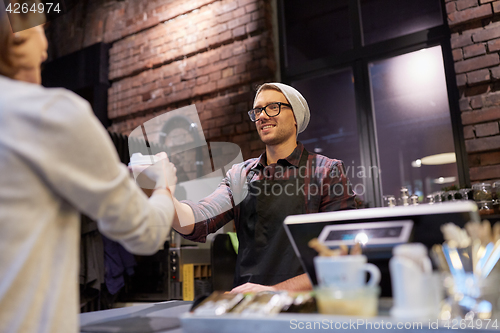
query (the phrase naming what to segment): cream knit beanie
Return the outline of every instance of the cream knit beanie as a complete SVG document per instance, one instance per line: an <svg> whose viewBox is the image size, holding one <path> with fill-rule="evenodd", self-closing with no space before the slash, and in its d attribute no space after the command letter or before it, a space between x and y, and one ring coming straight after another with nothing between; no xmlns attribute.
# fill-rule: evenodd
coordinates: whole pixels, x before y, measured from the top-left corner
<svg viewBox="0 0 500 333"><path fill-rule="evenodd" d="M310 118L310 113L308 105L304 97L294 88L290 86L280 83L265 83L259 87L254 100L254 105L256 100L256 99L261 90L265 89L267 87L272 87L276 88L282 92L288 101L292 108L297 124L297 135L302 132L307 128Z"/></svg>

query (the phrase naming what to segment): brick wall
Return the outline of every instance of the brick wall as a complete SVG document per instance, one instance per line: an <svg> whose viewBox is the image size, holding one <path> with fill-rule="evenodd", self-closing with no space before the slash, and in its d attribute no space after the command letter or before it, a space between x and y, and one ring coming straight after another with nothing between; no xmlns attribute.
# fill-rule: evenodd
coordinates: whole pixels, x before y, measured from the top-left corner
<svg viewBox="0 0 500 333"><path fill-rule="evenodd" d="M448 22L452 32L451 43L457 78L457 83L460 93L460 107L464 132L466 149L469 157L470 177L472 182L493 180L500 178L500 132L499 128L500 114L500 60L499 56L500 44L500 1L488 0L446 0L446 9L448 16Z"/></svg>
<svg viewBox="0 0 500 333"><path fill-rule="evenodd" d="M258 156L264 147L246 113L251 108L256 85L275 79L276 68L272 36L270 0L158 0L148 1L138 0L116 1L89 0L85 2L79 2L71 12L52 22L47 34L50 42L49 57L53 59L99 42L111 44L109 77L111 84L108 99L108 115L112 123L110 130L126 134L142 123L161 113L191 104L196 104L204 133L207 141L223 141L236 143L241 147L244 159Z"/></svg>

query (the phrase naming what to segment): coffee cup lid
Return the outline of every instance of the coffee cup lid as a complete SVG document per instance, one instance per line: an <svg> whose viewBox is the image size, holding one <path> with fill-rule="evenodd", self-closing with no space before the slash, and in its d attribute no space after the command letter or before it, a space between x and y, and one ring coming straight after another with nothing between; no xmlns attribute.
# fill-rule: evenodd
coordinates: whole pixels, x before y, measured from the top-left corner
<svg viewBox="0 0 500 333"><path fill-rule="evenodd" d="M151 165L159 161L159 158L153 155L143 155L140 153L135 153L131 156L129 166L140 165Z"/></svg>

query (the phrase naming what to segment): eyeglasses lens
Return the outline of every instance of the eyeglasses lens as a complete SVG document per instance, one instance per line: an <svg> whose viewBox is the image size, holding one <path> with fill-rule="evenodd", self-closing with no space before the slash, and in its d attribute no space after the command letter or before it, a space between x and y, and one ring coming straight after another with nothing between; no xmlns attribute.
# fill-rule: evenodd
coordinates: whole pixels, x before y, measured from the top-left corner
<svg viewBox="0 0 500 333"><path fill-rule="evenodd" d="M268 105L263 108L257 108L253 109L248 112L250 119L254 122L258 119L263 111L270 117L272 117L277 116L280 112L280 107L281 107L279 103L273 103Z"/></svg>

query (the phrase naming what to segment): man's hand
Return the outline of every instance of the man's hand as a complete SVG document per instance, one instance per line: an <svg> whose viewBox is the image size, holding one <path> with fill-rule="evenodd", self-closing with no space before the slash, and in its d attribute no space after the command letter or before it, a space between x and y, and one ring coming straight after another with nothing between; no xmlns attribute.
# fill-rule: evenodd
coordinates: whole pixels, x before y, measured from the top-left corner
<svg viewBox="0 0 500 333"><path fill-rule="evenodd" d="M266 286L258 284L250 283L246 283L237 287L232 289L231 292L234 293L257 292L262 291L276 291L280 290L293 291L308 291L312 290L312 285L306 273L297 276L272 286Z"/></svg>
<svg viewBox="0 0 500 333"><path fill-rule="evenodd" d="M244 284L239 286L231 290L231 293L244 293L251 292L270 291L276 291L277 289L272 286L267 286L258 284L250 283L246 283Z"/></svg>

